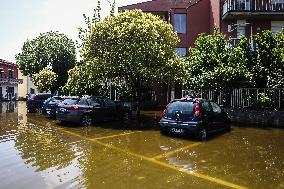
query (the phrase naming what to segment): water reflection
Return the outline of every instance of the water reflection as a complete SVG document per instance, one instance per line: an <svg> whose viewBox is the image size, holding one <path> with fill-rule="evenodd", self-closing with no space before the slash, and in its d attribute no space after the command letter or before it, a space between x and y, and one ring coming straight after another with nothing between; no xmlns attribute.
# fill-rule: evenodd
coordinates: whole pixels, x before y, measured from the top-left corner
<svg viewBox="0 0 284 189"><path fill-rule="evenodd" d="M17 112L18 102L19 101L11 101L7 102L0 102L0 114L4 113L8 113Z"/></svg>
<svg viewBox="0 0 284 189"><path fill-rule="evenodd" d="M75 156L71 146L69 144L62 136L54 131L48 127L41 127L31 122L25 125L19 125L17 137L15 143L15 147L20 151L19 155L26 161L24 162L33 166L37 167L37 171L42 171L47 169L51 167L55 167L57 169L61 169L70 165Z"/></svg>
<svg viewBox="0 0 284 189"><path fill-rule="evenodd" d="M284 130L270 129L262 129L235 127L232 132L217 136L193 148L183 148L196 143L194 140L161 135L158 128L153 128L152 122L144 122L143 131L117 137L121 133L134 131L135 125L130 126L123 123L113 123L99 124L93 127L82 128L75 125L65 127L58 125L56 121L47 119L38 114L27 114L25 104L20 102L19 105L9 105L3 103L9 110L13 109L14 113L7 113L6 109L0 116L0 177L1 183L0 188L221 188L223 186L176 171L139 157L147 157L151 158L163 155L158 160L177 167L252 188L283 188L284 172L284 151L283 144ZM113 146L118 150L99 144L93 138L108 136L117 136L99 140L102 143Z"/></svg>

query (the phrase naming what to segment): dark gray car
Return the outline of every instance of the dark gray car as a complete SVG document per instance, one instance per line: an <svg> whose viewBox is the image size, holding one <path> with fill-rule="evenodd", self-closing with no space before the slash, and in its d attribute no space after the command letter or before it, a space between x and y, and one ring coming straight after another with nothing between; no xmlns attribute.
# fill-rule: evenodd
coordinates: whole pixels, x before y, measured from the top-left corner
<svg viewBox="0 0 284 189"><path fill-rule="evenodd" d="M206 139L207 135L211 133L226 129L229 130L230 128L230 120L228 116L219 105L214 102L203 99L191 98L184 98L175 100L170 103L165 110L162 118L159 123L161 127L161 131L164 133L172 133L184 135L194 135L201 140Z"/></svg>
<svg viewBox="0 0 284 189"><path fill-rule="evenodd" d="M114 101L104 97L85 97L75 101L71 104L64 104L64 101L57 106L56 113L56 119L62 122L72 122L79 123L83 126L90 126L93 122L98 121L117 120L125 118L130 118L131 112L128 107L117 106Z"/></svg>

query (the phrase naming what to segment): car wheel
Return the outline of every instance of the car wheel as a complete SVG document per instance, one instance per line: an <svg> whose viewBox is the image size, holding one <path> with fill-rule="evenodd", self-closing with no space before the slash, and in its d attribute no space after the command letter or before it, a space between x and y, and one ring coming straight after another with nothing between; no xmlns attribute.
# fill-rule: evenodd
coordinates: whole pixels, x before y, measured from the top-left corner
<svg viewBox="0 0 284 189"><path fill-rule="evenodd" d="M83 115L80 121L81 126L86 126L84 127L91 126L93 121L91 115L86 114L88 115Z"/></svg>
<svg viewBox="0 0 284 189"><path fill-rule="evenodd" d="M207 131L204 127L203 129L200 130L198 135L198 139L202 141L205 141L207 138L207 134L208 136Z"/></svg>

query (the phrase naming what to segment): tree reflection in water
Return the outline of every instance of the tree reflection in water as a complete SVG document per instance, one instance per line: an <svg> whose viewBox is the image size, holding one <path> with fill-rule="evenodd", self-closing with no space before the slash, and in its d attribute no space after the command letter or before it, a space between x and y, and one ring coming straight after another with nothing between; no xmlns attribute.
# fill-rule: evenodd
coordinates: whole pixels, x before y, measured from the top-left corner
<svg viewBox="0 0 284 189"><path fill-rule="evenodd" d="M72 161L75 157L74 153L69 143L64 140L60 133L58 133L50 128L51 127L46 127L40 126L33 124L30 120L27 124L19 126L19 132L17 138L15 142L15 146L20 152L20 156L24 159L26 164L30 164L34 167L37 167L37 171L42 171L50 168L55 169L61 169L66 167L72 163Z"/></svg>

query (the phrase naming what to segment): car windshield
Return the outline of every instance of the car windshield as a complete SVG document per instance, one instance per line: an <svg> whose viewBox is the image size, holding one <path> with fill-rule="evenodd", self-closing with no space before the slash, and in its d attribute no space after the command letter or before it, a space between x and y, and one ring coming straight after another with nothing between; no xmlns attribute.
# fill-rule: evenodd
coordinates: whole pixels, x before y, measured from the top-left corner
<svg viewBox="0 0 284 189"><path fill-rule="evenodd" d="M192 115L193 115L194 111L193 106L194 108L194 103L192 102L185 102L181 101L177 101L172 103L168 106L167 111L167 113L168 115L175 114L177 111L183 114Z"/></svg>

